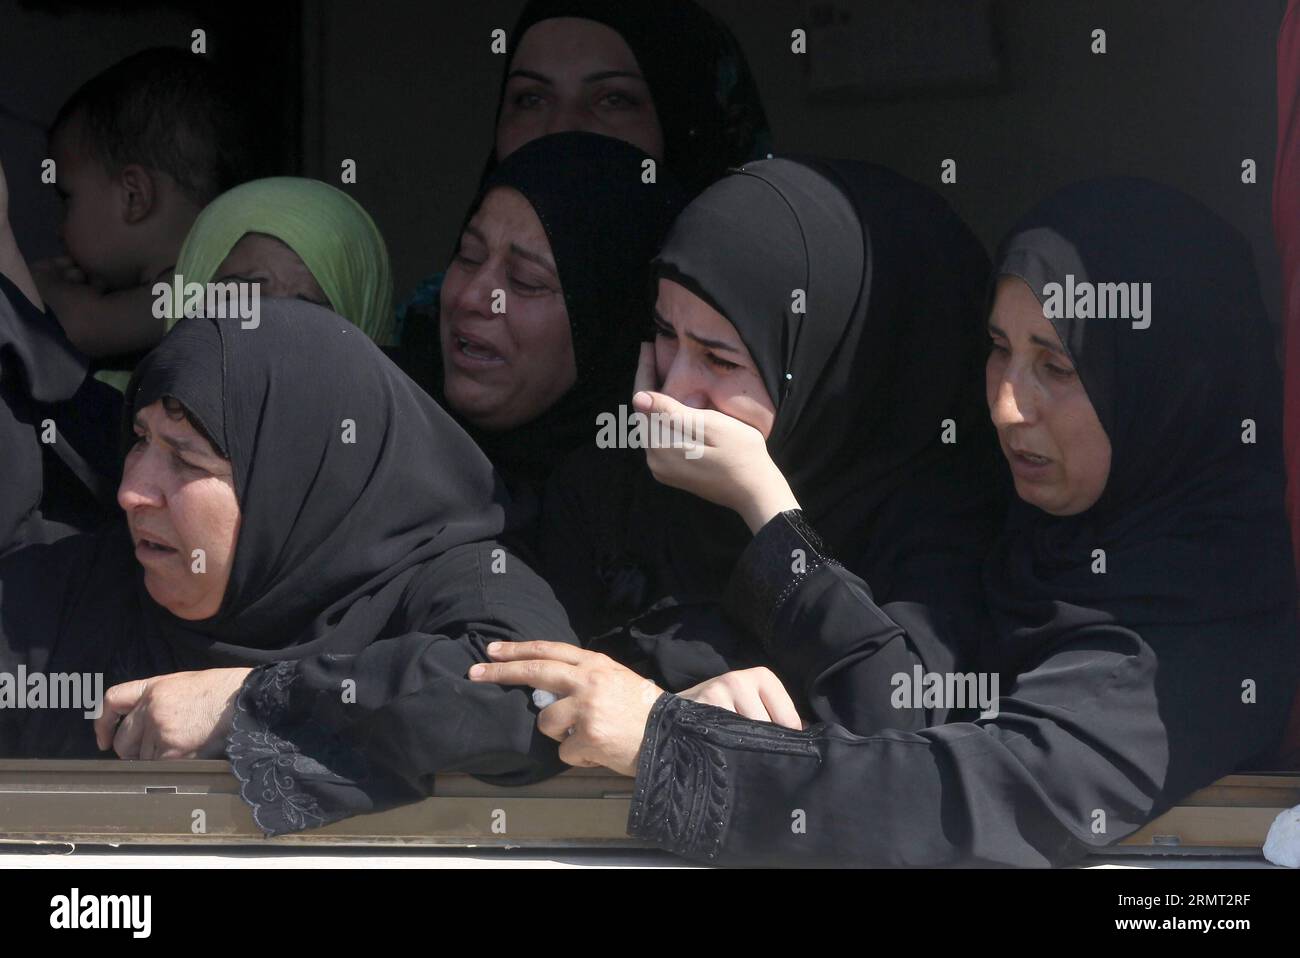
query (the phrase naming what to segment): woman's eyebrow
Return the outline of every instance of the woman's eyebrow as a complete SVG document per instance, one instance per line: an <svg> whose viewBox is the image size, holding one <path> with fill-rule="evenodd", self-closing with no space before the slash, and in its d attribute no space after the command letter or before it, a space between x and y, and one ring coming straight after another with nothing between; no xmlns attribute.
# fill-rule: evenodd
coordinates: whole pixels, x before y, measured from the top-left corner
<svg viewBox="0 0 1300 958"><path fill-rule="evenodd" d="M1034 343L1062 356L1068 359L1070 355L1061 346L1051 341L1037 335L1031 335L1030 340Z"/></svg>
<svg viewBox="0 0 1300 958"><path fill-rule="evenodd" d="M737 346L720 341L708 339L688 330L685 335L697 343L706 347L737 354L741 351Z"/></svg>
<svg viewBox="0 0 1300 958"><path fill-rule="evenodd" d="M1068 359L1070 358L1068 352L1059 345L1043 337L1034 334L1030 336L1030 342L1048 349ZM1004 331L992 323L987 323L987 329L990 334L1006 339L1010 338Z"/></svg>
<svg viewBox="0 0 1300 958"><path fill-rule="evenodd" d="M180 436L159 432L156 436L180 452L190 452L207 456L211 455L208 450L193 440ZM138 413L133 419L133 426L143 432L150 431Z"/></svg>
<svg viewBox="0 0 1300 958"><path fill-rule="evenodd" d="M183 452L189 452L204 455L208 454L206 450L196 442L179 436L174 436L160 433L160 437L177 450Z"/></svg>
<svg viewBox="0 0 1300 958"><path fill-rule="evenodd" d="M644 82L644 77L640 74L632 71L614 70L595 72L582 78L584 83L591 83L613 78L628 78Z"/></svg>
<svg viewBox="0 0 1300 958"><path fill-rule="evenodd" d="M515 69L510 72L508 79L512 79L518 77L534 80L549 85L554 85L554 81L548 77L544 75L531 70L523 69Z"/></svg>
<svg viewBox="0 0 1300 958"><path fill-rule="evenodd" d="M537 264L544 268L558 279L558 274L553 264L541 254L527 249L511 242L510 249L512 253Z"/></svg>
<svg viewBox="0 0 1300 958"><path fill-rule="evenodd" d="M592 73L583 77L581 82L592 83L614 78L628 78L645 83L643 75L634 71L622 70L606 70ZM554 80L540 73L527 69L515 69L509 74L508 79L517 77L529 79L548 85L553 86Z"/></svg>
<svg viewBox="0 0 1300 958"><path fill-rule="evenodd" d="M709 339L687 330L684 335L701 345L727 352L739 354L740 350L737 346L721 341ZM672 330L672 325L666 321L656 306L653 311L653 317L655 322L667 329Z"/></svg>

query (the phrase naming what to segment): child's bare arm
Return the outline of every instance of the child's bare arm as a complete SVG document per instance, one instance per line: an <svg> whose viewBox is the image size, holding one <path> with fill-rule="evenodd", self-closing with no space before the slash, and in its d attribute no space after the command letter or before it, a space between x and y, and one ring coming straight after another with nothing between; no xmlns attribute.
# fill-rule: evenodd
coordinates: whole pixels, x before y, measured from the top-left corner
<svg viewBox="0 0 1300 958"><path fill-rule="evenodd" d="M38 309L44 310L44 305L37 287L17 244L8 216L8 190L2 163L0 166L0 272L10 279Z"/></svg>
<svg viewBox="0 0 1300 958"><path fill-rule="evenodd" d="M143 285L103 294L86 282L67 264L59 260L39 262L34 268L37 283L68 337L79 350L91 357L115 356L149 348L157 344L165 332L165 320L154 316L154 300L151 285Z"/></svg>

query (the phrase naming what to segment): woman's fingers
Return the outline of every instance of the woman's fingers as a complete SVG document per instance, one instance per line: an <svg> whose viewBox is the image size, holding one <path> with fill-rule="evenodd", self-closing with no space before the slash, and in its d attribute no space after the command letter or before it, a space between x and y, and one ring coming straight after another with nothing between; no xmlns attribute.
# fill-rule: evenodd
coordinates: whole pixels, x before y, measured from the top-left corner
<svg viewBox="0 0 1300 958"><path fill-rule="evenodd" d="M592 654L576 645L561 642L539 641L494 641L487 646L488 655L495 662L534 660L550 660L574 666L580 665L589 660Z"/></svg>
<svg viewBox="0 0 1300 958"><path fill-rule="evenodd" d="M802 730L803 723L790 696L776 675L770 674L760 682L758 691L763 704L773 723L797 730Z"/></svg>
<svg viewBox="0 0 1300 958"><path fill-rule="evenodd" d="M575 697L565 697L540 711L537 722L538 730L549 738L562 743L569 737L569 730L574 728L581 712Z"/></svg>
<svg viewBox="0 0 1300 958"><path fill-rule="evenodd" d="M566 737L561 743L558 752L559 758L570 766L587 768L602 767L602 763L589 757L587 743L576 733L573 737Z"/></svg>
<svg viewBox="0 0 1300 958"><path fill-rule="evenodd" d="M474 681L506 685L529 686L535 689L542 689L563 696L571 695L576 689L580 682L578 671L574 666L550 660L533 660L479 664L472 666L469 671L469 678Z"/></svg>
<svg viewBox="0 0 1300 958"><path fill-rule="evenodd" d="M117 727L113 740L113 748L118 757L124 759L139 759L141 745L148 721L145 708L135 708L124 717Z"/></svg>
<svg viewBox="0 0 1300 958"><path fill-rule="evenodd" d="M756 687L747 685L736 689L733 694L736 713L748 719L766 722L772 722L771 718Z"/></svg>
<svg viewBox="0 0 1300 958"><path fill-rule="evenodd" d="M726 709L730 711L736 711L734 702L730 691L724 683L715 679L707 681L677 694L682 698L698 703Z"/></svg>
<svg viewBox="0 0 1300 958"><path fill-rule="evenodd" d="M657 385L655 371L654 348L653 343L641 343L637 368L634 380L634 396L639 393L653 391Z"/></svg>

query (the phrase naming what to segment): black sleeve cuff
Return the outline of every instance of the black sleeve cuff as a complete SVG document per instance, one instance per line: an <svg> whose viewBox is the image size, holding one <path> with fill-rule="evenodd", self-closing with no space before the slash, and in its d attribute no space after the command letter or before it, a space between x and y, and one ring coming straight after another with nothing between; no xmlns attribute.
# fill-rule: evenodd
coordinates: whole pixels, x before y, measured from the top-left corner
<svg viewBox="0 0 1300 958"><path fill-rule="evenodd" d="M823 541L806 521L801 510L790 510L773 517L752 539L737 562L724 593L722 603L727 615L759 640L765 650L772 652L773 625L782 606L804 579L818 568L834 561L825 555Z"/></svg>
<svg viewBox="0 0 1300 958"><path fill-rule="evenodd" d="M371 767L363 755L311 720L302 695L293 695L300 676L296 662L286 661L253 669L237 696L232 730L225 751L240 782L240 795L251 807L256 825L270 836L326 825L344 818L422 797L408 785Z"/></svg>
<svg viewBox="0 0 1300 958"><path fill-rule="evenodd" d="M628 824L629 835L650 841L662 848L687 858L712 863L718 860L731 823L738 770L734 761L751 752L791 755L820 760L813 734L746 719L728 710L690 701L664 692L651 710L642 742Z"/></svg>
<svg viewBox="0 0 1300 958"><path fill-rule="evenodd" d="M664 849L690 859L711 861L717 857L729 810L726 764L721 750L703 736L679 734L683 709L697 704L664 692L651 710L641 748L628 823L628 835L649 840Z"/></svg>

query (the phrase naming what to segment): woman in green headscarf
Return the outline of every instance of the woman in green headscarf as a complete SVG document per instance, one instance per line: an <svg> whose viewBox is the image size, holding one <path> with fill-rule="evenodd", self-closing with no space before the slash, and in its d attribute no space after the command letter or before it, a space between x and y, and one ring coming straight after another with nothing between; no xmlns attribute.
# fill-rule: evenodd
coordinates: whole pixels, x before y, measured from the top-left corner
<svg viewBox="0 0 1300 958"><path fill-rule="evenodd" d="M380 345L391 345L394 328L392 278L387 248L375 223L358 202L340 190L316 179L276 177L254 181L232 188L209 204L196 220L182 248L175 272L185 284L235 281L260 283L260 295L303 299L324 305L350 321ZM168 328L179 318L179 310L173 308Z"/></svg>

